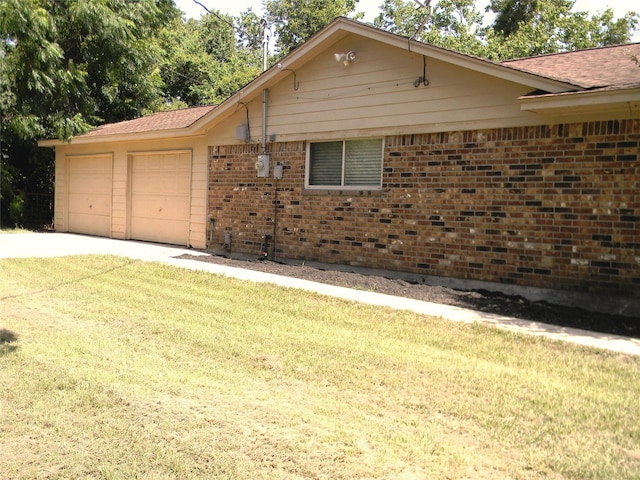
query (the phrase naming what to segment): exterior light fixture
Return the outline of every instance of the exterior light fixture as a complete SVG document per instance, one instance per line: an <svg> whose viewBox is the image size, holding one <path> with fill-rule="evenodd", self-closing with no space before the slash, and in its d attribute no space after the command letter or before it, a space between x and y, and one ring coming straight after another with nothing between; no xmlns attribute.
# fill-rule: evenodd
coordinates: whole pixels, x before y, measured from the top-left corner
<svg viewBox="0 0 640 480"><path fill-rule="evenodd" d="M348 51L347 53L335 53L334 56L337 62L341 62L346 66L347 66L356 59L356 52L352 51Z"/></svg>

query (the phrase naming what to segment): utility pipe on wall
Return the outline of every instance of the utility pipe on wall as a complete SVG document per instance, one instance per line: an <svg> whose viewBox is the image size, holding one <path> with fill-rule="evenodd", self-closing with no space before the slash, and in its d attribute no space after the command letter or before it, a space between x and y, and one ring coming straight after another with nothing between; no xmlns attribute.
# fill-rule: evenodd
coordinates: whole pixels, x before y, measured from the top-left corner
<svg viewBox="0 0 640 480"><path fill-rule="evenodd" d="M274 176L275 185L274 206L274 216L273 239L273 253L272 257L274 262L276 260L277 250L277 229L278 207L278 178Z"/></svg>
<svg viewBox="0 0 640 480"><path fill-rule="evenodd" d="M267 121L267 88L263 88L262 95L262 155L267 155L266 149ZM267 70L267 52L268 48L267 23L266 19L262 19L261 24L263 31L263 72ZM277 222L274 215L274 229L273 233L274 243L273 255L275 259L276 252L275 241L277 231ZM277 197L277 180L276 182L276 199ZM269 176L268 168L265 176ZM277 199L276 202L275 208L277 208ZM265 238L265 245L267 241Z"/></svg>
<svg viewBox="0 0 640 480"><path fill-rule="evenodd" d="M267 90L268 89L264 88L262 93L262 154L266 154L266 128ZM263 30L263 41L262 46L263 52L263 72L267 70L267 54L268 46L267 23L266 19L262 18L260 22Z"/></svg>
<svg viewBox="0 0 640 480"><path fill-rule="evenodd" d="M264 88L262 94L262 154L266 154L266 133L267 103L267 90L268 89Z"/></svg>

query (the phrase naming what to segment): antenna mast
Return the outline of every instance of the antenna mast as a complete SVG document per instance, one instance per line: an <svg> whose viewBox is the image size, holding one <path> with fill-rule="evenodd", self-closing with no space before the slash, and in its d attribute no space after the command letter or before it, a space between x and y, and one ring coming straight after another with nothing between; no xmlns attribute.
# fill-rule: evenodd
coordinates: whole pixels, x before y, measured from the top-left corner
<svg viewBox="0 0 640 480"><path fill-rule="evenodd" d="M424 27L429 19L431 15L431 11L432 11L430 4L431 0L427 0L424 4L422 3L418 0L413 0L421 7L427 9L427 14L423 20L423 21L412 36L411 36L410 40L414 40L417 37Z"/></svg>

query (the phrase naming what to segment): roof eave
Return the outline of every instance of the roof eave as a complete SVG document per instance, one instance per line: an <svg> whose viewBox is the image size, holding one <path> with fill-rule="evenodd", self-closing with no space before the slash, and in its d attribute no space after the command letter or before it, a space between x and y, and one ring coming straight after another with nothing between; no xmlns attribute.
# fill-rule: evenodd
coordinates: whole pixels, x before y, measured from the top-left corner
<svg viewBox="0 0 640 480"><path fill-rule="evenodd" d="M200 134L193 131L191 127L181 128L156 130L141 132L86 136L81 135L73 138L68 142L57 139L47 139L38 141L38 147L53 147L72 144L75 145L81 145L102 142L124 142L153 140L170 137L176 138L197 136Z"/></svg>
<svg viewBox="0 0 640 480"><path fill-rule="evenodd" d="M603 89L592 91L570 92L555 94L550 94L535 96L524 96L519 98L520 106L521 110L537 113L551 113L568 110L575 112L578 110L583 111L593 110L593 111L616 108L623 108L628 111L638 111L640 108L640 87L632 87L634 88Z"/></svg>

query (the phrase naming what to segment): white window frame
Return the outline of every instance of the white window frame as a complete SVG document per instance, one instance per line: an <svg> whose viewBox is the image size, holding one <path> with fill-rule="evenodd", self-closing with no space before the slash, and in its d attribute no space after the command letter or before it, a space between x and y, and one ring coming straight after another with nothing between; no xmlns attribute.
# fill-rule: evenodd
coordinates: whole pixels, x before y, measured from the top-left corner
<svg viewBox="0 0 640 480"><path fill-rule="evenodd" d="M384 146L384 138L376 137L371 138L358 138L314 141L308 141L306 148L305 188L312 190L382 190L382 185ZM347 144L350 142L380 140L380 162L379 181L377 185L369 184L360 185L356 184L352 185L345 185L345 177ZM311 168L311 150L312 144L325 143L336 143L342 141L341 178L340 185L315 185L310 184Z"/></svg>

